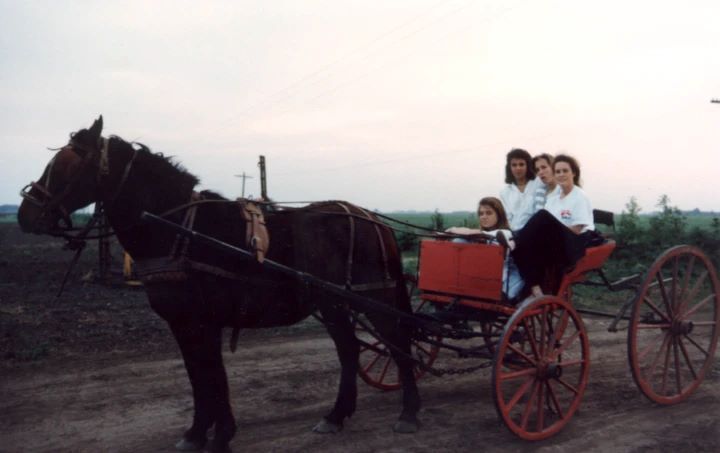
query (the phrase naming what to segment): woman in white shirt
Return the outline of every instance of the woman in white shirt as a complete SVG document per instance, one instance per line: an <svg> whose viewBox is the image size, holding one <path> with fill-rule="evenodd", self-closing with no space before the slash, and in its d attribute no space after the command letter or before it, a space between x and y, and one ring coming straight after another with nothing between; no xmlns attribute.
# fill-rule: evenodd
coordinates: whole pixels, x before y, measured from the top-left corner
<svg viewBox="0 0 720 453"><path fill-rule="evenodd" d="M529 219L524 228L515 232L514 238L509 240L502 234L498 236L499 240L510 248L521 275L535 296L543 294L542 284L548 281L548 268L554 276L551 280L551 287L546 286L545 291L555 292L561 274L570 268L584 255L586 247L595 236L592 209L589 198L579 186L580 168L576 160L570 156L560 155L554 159L553 168L557 187L547 198L545 209L539 211Z"/></svg>
<svg viewBox="0 0 720 453"><path fill-rule="evenodd" d="M523 149L515 148L510 151L506 157L505 178L506 186L501 190L500 197L507 214L509 223L512 230L518 230L522 228L535 211L533 210L535 190L540 183L535 177L533 170L531 155Z"/></svg>
<svg viewBox="0 0 720 453"><path fill-rule="evenodd" d="M533 213L537 212L545 207L546 202L548 195L554 191L556 186L553 170L553 165L554 159L552 155L546 153L542 153L533 157L532 162L536 178L541 182L537 186L533 198Z"/></svg>

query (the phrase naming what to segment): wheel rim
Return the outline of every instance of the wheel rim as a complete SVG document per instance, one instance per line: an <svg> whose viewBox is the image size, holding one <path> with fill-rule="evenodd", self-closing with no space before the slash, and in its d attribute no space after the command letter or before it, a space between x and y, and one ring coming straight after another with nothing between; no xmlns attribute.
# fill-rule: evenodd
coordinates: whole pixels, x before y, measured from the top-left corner
<svg viewBox="0 0 720 453"><path fill-rule="evenodd" d="M587 333L580 317L568 303L554 296L532 299L524 303L510 319L501 339L496 355L493 371L493 393L495 406L499 416L510 430L521 438L529 440L540 440L552 436L563 428L578 408L587 384L590 360Z"/></svg>
<svg viewBox="0 0 720 453"><path fill-rule="evenodd" d="M667 251L653 263L638 291L629 327L628 348L630 366L633 377L640 390L651 400L661 404L674 404L684 400L699 386L712 363L718 340L718 323L720 319L720 287L714 267L708 258L697 248L688 246L678 246Z"/></svg>
<svg viewBox="0 0 720 453"><path fill-rule="evenodd" d="M399 370L393 359L387 346L370 335L361 325L357 324L355 333L358 338L371 345L371 347L361 346L359 358L359 365L358 372L363 381L369 385L376 388L389 391L401 389L402 385L399 376ZM439 351L439 347L412 339L411 344L411 353L413 357L420 360L427 366L431 366L436 359ZM426 372L420 365L414 365L413 372L416 380L420 379ZM414 310L415 314L427 308L427 301L420 301Z"/></svg>

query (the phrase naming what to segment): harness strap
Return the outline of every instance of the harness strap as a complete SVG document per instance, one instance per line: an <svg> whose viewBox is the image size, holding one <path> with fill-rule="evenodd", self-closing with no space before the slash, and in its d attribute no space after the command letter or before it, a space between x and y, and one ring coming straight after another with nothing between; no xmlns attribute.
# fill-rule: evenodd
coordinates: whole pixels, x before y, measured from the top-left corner
<svg viewBox="0 0 720 453"><path fill-rule="evenodd" d="M236 199L242 214L246 222L246 246L255 253L256 258L258 262L262 263L269 248L269 237L262 211L258 205L252 201L245 199Z"/></svg>
<svg viewBox="0 0 720 453"><path fill-rule="evenodd" d="M380 249L382 257L383 263L384 272L386 280L390 280L391 279L388 267L388 260L387 253L385 245L380 227L377 223L374 223L374 227L377 235ZM369 212L362 208L358 207L363 214L370 220L372 220L372 216Z"/></svg>
<svg viewBox="0 0 720 453"><path fill-rule="evenodd" d="M354 250L355 228L355 224L354 220L352 216L348 216L349 226L350 226L349 233L349 240L348 255L346 267L346 280L345 285L347 289L352 288L352 276L353 260ZM352 214L349 208L345 203L338 202L337 204L345 210L347 214Z"/></svg>

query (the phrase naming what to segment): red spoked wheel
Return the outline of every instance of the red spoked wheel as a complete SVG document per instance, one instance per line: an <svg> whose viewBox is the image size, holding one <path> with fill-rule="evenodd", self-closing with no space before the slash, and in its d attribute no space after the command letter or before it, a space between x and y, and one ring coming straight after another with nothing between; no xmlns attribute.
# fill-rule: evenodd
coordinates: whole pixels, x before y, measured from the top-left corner
<svg viewBox="0 0 720 453"><path fill-rule="evenodd" d="M361 346L359 358L359 367L358 372L361 378L370 386L387 391L397 390L402 388L399 376L399 371L387 346L368 332L361 324L357 323L355 332L358 339L368 344ZM439 351L439 347L412 338L411 345L411 357L422 361L424 365L431 366L437 358ZM405 278L408 284L408 288L414 313L428 312L433 310L432 304L416 297L417 282L415 276L406 274ZM425 373L424 369L416 364L413 371L416 380L420 379ZM440 341L439 337L433 340Z"/></svg>
<svg viewBox="0 0 720 453"><path fill-rule="evenodd" d="M563 428L578 408L587 385L590 361L589 346L586 330L580 317L568 302L554 296L544 296L530 299L523 303L508 321L496 352L492 378L494 402L499 416L508 428L519 437L528 440L542 440L555 434Z"/></svg>
<svg viewBox="0 0 720 453"><path fill-rule="evenodd" d="M684 400L699 386L712 363L718 340L718 324L720 320L720 286L716 272L711 262L699 249L689 246L677 246L666 251L653 263L637 293L630 322L628 336L628 357L633 378L643 394L651 400L660 404L674 404Z"/></svg>
<svg viewBox="0 0 720 453"><path fill-rule="evenodd" d="M399 375L399 371L393 359L387 346L373 336L358 323L355 332L358 338L370 346L361 346L359 360L359 367L358 372L363 381L375 388L388 391L397 390L402 388ZM431 366L437 358L439 350L438 346L429 344L412 338L411 347L411 354L413 358L420 360L427 366ZM429 308L430 304L426 301L419 301L417 305L413 304L415 313L420 313ZM418 365L414 365L415 380L419 379L425 374L425 370Z"/></svg>

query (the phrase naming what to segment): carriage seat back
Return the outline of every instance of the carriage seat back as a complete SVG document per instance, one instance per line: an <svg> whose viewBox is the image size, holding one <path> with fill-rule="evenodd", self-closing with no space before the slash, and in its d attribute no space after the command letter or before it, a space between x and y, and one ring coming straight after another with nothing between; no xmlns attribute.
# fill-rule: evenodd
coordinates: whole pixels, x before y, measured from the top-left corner
<svg viewBox="0 0 720 453"><path fill-rule="evenodd" d="M607 260L617 245L614 240L609 240L598 246L587 248L584 256L578 261L573 269L564 276L561 286L561 288L566 288L573 284L584 280L587 273L601 268Z"/></svg>
<svg viewBox="0 0 720 453"><path fill-rule="evenodd" d="M504 250L502 246L476 243L455 243L447 241L441 241L423 240L421 244L418 283L419 289L423 291L501 301L502 297L502 279L504 260Z"/></svg>

